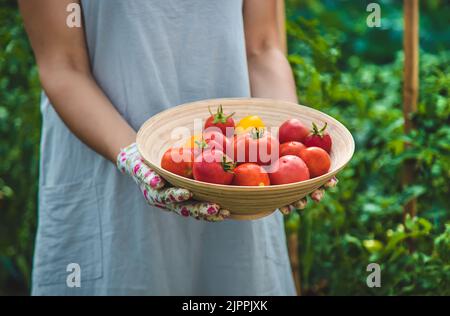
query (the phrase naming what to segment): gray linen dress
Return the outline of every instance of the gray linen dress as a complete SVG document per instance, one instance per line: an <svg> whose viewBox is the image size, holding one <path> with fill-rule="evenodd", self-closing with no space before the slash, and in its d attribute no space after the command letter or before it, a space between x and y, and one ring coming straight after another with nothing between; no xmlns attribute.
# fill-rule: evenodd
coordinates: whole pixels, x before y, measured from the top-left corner
<svg viewBox="0 0 450 316"><path fill-rule="evenodd" d="M115 166L87 147L70 132L55 112L44 93L41 104L43 119L41 147L39 206L39 219L34 260L32 294L37 295L294 295L295 291L286 249L282 215L278 212L264 219L253 221L227 221L219 223L211 223L188 219L148 206L131 178L118 172ZM209 98L232 97L246 97L250 95L245 49L241 0L82 0L86 36L93 73L99 85L123 117L137 130L146 119L163 110L182 103ZM66 269L71 262L80 266L80 287L71 287L66 281L70 273Z"/></svg>

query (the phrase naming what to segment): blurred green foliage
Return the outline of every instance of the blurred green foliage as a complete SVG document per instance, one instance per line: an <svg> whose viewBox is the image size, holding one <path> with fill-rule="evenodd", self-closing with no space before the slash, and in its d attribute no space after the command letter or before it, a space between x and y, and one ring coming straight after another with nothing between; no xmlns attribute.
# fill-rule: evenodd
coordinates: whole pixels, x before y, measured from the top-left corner
<svg viewBox="0 0 450 316"><path fill-rule="evenodd" d="M402 96L402 14L401 1L378 1L382 8L382 27L371 29L365 25L367 1L287 0L290 61L296 77L301 103L327 112L348 126L355 138L357 149L352 163L340 174L338 187L326 196L324 202L287 219L287 230L298 232L303 293L316 295L329 294L450 294L450 220L449 209L450 157L449 98L450 76L450 31L448 24L450 9L447 0L421 1L421 80L419 112L413 117L418 129L409 135L403 135ZM32 54L14 0L0 0L0 136L0 294L28 294L35 231L40 127L39 102L40 88ZM401 186L401 167L404 160L413 158L416 162L416 182L406 189ZM366 287L366 265L375 261L382 266L382 288ZM418 198L418 217L402 221L402 205L414 196ZM414 240L414 253L408 250L408 240ZM404 141L412 143L408 150L403 147Z"/></svg>
<svg viewBox="0 0 450 316"><path fill-rule="evenodd" d="M15 1L0 0L0 7L0 68L0 196L0 294L27 294L30 280L32 253L36 223L36 213L38 170L40 127L39 102L40 89L37 71L31 50L18 13Z"/></svg>

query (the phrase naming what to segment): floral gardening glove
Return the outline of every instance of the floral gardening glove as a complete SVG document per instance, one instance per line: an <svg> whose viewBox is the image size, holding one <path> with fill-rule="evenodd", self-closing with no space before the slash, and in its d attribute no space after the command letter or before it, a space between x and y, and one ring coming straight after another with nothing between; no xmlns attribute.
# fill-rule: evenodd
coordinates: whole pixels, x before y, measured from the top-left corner
<svg viewBox="0 0 450 316"><path fill-rule="evenodd" d="M168 211L172 211L184 217L192 217L209 221L221 221L230 215L229 211L225 210L221 210L219 205L212 203L191 201L192 193L186 189L173 187L167 187L164 180L144 163L138 150L135 142L127 147L121 150L117 158L117 167L122 173L130 175L138 185L144 197L148 204L155 206Z"/></svg>
<svg viewBox="0 0 450 316"><path fill-rule="evenodd" d="M317 189L310 194L311 199L316 202L320 202L324 195L326 189L331 188L336 186L338 182L337 178L334 177L331 179L321 187ZM308 200L306 196L290 205L285 206L280 208L280 213L281 211L284 215L288 215L290 213L295 210L300 210L304 209L307 205Z"/></svg>

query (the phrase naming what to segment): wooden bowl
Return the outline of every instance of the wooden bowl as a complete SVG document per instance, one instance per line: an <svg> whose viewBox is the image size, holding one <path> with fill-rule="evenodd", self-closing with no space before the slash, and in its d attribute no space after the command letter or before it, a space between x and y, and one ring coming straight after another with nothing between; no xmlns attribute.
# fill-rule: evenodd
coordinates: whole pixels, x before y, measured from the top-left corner
<svg viewBox="0 0 450 316"><path fill-rule="evenodd" d="M137 143L139 151L147 164L172 185L190 190L196 200L214 202L229 210L233 219L256 219L270 214L278 208L292 203L302 198L320 187L339 172L350 160L354 152L354 141L350 132L339 122L326 114L314 109L289 102L267 99L245 98L234 98L230 99L217 99L205 100L184 104L164 111L152 117L142 125L137 135ZM331 135L333 142L331 157L332 162L330 170L327 174L306 181L295 183L262 187L254 186L240 186L222 185L206 183L182 177L160 168L160 161L162 156L167 149L175 144L180 144L186 141L188 136L177 133L177 137L173 137L173 132L176 127L184 127L192 136L201 129L205 119L209 116L208 105L214 111L219 104L223 105L225 113L235 112L234 118L236 122L248 115L259 115L268 127L278 127L286 120L290 118L297 118L309 127L313 121L321 126L326 122L328 126L327 131Z"/></svg>

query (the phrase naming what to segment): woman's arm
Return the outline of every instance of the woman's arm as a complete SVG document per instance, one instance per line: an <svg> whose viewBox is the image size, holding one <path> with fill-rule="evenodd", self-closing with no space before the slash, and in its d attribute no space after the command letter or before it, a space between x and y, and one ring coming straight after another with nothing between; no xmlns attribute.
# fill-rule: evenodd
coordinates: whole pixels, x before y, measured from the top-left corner
<svg viewBox="0 0 450 316"><path fill-rule="evenodd" d="M86 46L83 28L69 28L66 24L67 13L65 8L69 3L78 2L73 0L19 0L19 6L25 25L37 62L41 83L54 108L64 122L75 135L98 153L115 163L118 154L122 148L135 141L136 133L120 115L99 87L92 76Z"/></svg>
<svg viewBox="0 0 450 316"><path fill-rule="evenodd" d="M276 0L244 0L244 22L249 75L250 75L251 92L253 97L264 97L289 101L297 103L296 88L291 68L284 54L278 37L276 9Z"/></svg>

